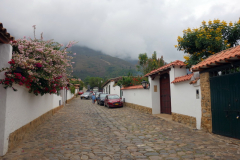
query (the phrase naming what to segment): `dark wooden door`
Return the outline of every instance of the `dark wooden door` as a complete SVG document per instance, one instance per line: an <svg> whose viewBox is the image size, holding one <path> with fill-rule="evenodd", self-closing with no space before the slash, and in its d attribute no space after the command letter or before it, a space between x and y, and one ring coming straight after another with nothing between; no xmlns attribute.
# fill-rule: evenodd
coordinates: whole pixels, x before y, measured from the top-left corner
<svg viewBox="0 0 240 160"><path fill-rule="evenodd" d="M240 138L240 85L239 81L240 77L240 73L235 73L233 74L221 76L213 77L210 78L211 100L212 122L212 129L213 133L236 138Z"/></svg>
<svg viewBox="0 0 240 160"><path fill-rule="evenodd" d="M170 87L170 80L169 75L170 74L166 73L160 76L160 101L161 113L171 114L171 104Z"/></svg>

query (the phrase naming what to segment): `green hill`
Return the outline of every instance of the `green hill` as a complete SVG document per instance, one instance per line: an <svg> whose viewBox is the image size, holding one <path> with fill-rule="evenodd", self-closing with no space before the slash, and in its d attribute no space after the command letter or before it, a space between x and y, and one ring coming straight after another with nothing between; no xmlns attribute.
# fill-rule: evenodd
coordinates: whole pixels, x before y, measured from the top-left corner
<svg viewBox="0 0 240 160"><path fill-rule="evenodd" d="M77 46L72 46L71 51L77 55L73 56L75 58L71 61L75 62L73 65L73 75L80 78L84 80L87 76L93 77L112 78L127 75L130 71L134 76L136 73L136 69L135 65L122 59L110 56L102 53L103 52L98 51L85 47Z"/></svg>

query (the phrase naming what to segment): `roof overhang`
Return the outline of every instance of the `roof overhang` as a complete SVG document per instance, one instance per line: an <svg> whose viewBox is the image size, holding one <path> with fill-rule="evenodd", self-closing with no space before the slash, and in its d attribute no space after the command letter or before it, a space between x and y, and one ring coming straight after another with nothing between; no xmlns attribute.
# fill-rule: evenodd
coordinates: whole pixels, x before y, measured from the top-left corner
<svg viewBox="0 0 240 160"><path fill-rule="evenodd" d="M200 71L200 72L205 70L208 69L223 65L231 63L234 63L240 60L240 56L235 56L237 57L232 57L227 59L221 60L217 62L216 61L206 65L200 67L195 69L193 68L191 68L192 72L195 72Z"/></svg>
<svg viewBox="0 0 240 160"><path fill-rule="evenodd" d="M150 76L153 81L157 76L160 76L166 73L170 73L169 72L171 69L171 67L167 68L166 70L166 68L163 70L161 70L153 74L147 76Z"/></svg>
<svg viewBox="0 0 240 160"><path fill-rule="evenodd" d="M14 37L9 34L11 33L8 33L6 28L3 28L3 24L1 22L0 24L0 43L7 44L11 41L15 40L14 39Z"/></svg>

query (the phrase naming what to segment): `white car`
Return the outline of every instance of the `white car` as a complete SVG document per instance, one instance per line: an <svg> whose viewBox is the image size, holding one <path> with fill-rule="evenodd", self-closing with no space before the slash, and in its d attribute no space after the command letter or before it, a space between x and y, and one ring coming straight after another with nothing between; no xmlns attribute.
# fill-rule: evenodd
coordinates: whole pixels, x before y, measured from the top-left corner
<svg viewBox="0 0 240 160"><path fill-rule="evenodd" d="M91 99L92 97L92 93L90 92L86 92L84 93L79 97L82 99Z"/></svg>

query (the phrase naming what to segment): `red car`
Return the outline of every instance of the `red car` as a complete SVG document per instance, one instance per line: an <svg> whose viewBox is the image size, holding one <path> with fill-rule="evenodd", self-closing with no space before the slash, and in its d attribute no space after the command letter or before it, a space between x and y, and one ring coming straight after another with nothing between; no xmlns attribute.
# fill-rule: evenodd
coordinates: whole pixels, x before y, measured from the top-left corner
<svg viewBox="0 0 240 160"><path fill-rule="evenodd" d="M82 95L84 93L81 89L78 93L78 95Z"/></svg>
<svg viewBox="0 0 240 160"><path fill-rule="evenodd" d="M109 107L107 108L118 107L123 107L123 103L122 100L118 95L114 94L109 94L111 95L107 95L105 98L104 102L104 106Z"/></svg>

